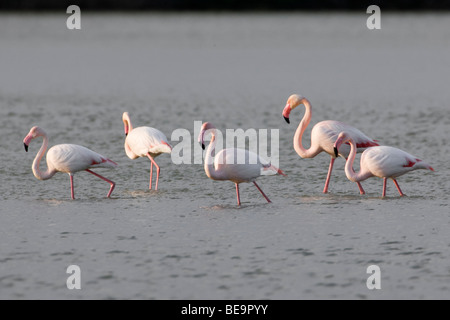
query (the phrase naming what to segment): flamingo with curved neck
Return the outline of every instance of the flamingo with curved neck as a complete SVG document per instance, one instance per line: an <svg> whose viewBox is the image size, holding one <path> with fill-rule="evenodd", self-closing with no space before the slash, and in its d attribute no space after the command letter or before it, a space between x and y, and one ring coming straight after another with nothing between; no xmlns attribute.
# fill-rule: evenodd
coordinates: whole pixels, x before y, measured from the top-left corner
<svg viewBox="0 0 450 320"><path fill-rule="evenodd" d="M205 149L204 140L206 134L211 134L211 139L206 153L204 167L205 172L208 177L213 180L229 180L235 183L238 207L241 205L239 188L239 184L245 182L252 182L266 200L267 202L271 202L256 182L255 180L262 175L271 175L280 174L286 176L282 171L269 163L251 151L235 148L231 148L223 149L216 153L215 157L212 157L212 153L215 152L216 144L216 129L211 123L207 122L202 125L198 140L201 144L203 149ZM244 160L242 164L240 159Z"/></svg>
<svg viewBox="0 0 450 320"><path fill-rule="evenodd" d="M341 132L335 142L334 147L336 155L341 146L346 143L350 143L351 148L349 156L345 166L345 172L348 179L353 182L362 181L374 176L383 178L383 186L382 197L386 196L386 185L388 177L392 179L400 195L405 196L395 178L414 170L421 169L435 170L430 165L416 157L404 151L397 148L386 146L378 146L370 148L364 151L361 156L359 173L354 171L353 166L356 155L357 146L350 134L346 132Z"/></svg>
<svg viewBox="0 0 450 320"><path fill-rule="evenodd" d="M338 155L334 155L333 145L338 135L342 131L347 131L353 137L357 144L357 151L362 152L369 147L379 145L377 140L373 140L357 129L339 121L329 120L319 122L312 128L311 135L311 143L310 148L306 149L303 145L302 141L303 135L311 120L312 116L312 108L308 99L298 94L293 94L288 99L282 114L287 123L290 123L290 112L302 103L305 107L305 113L295 133L293 140L294 149L301 158L313 158L321 152L327 152L331 157L329 168L323 192L324 193L328 192L331 175L335 159L340 156L346 159L350 150L350 146L342 147ZM357 183L360 193L364 194L365 192L360 183Z"/></svg>
<svg viewBox="0 0 450 320"><path fill-rule="evenodd" d="M44 172L40 170L40 163L48 147L48 137L45 131L39 127L34 126L23 140L25 149L28 153L28 148L31 140L39 137L43 137L43 142L32 164L32 170L35 177L40 180L47 180L54 176L56 172L61 172L68 173L70 177L71 193L71 198L75 200L74 193L74 185L73 178L75 173L83 170L88 172L109 183L111 186L107 195L108 199L115 187L115 183L108 179L88 169L91 168L113 168L118 165L111 160L89 149L82 146L71 144L64 144L56 145L49 149L47 153L47 168Z"/></svg>
<svg viewBox="0 0 450 320"><path fill-rule="evenodd" d="M150 176L149 189L152 189L153 165L157 168L157 174L155 190L159 189L158 186L160 171L160 167L153 159L163 153L171 153L172 147L168 142L167 137L160 131L154 128L148 127L141 127L133 128L128 112L124 112L122 118L124 125L124 129L126 137L124 145L125 152L129 158L133 160L142 157L146 157L151 161Z"/></svg>

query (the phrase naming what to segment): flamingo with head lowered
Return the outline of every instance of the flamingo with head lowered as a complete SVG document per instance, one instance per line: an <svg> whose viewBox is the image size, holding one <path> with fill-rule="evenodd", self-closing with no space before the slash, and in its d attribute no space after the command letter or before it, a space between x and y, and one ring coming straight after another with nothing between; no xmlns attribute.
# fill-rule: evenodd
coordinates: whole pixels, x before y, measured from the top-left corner
<svg viewBox="0 0 450 320"><path fill-rule="evenodd" d="M155 190L158 190L158 185L160 172L160 168L154 159L162 153L171 153L172 147L168 142L167 137L160 131L151 127L141 127L133 128L128 112L124 112L122 117L126 137L124 146L127 156L131 159L136 159L140 157L146 157L151 161L149 189L152 189L153 164L157 170L157 174Z"/></svg>
<svg viewBox="0 0 450 320"><path fill-rule="evenodd" d="M94 175L110 184L110 189L107 195L108 199L115 187L115 183L108 179L90 170L92 168L113 168L118 165L111 160L85 147L73 144L62 144L56 145L49 149L47 153L47 170L42 172L39 168L41 160L48 147L48 137L44 130L39 127L35 126L29 132L23 141L26 152L31 141L32 140L39 137L43 137L43 142L41 147L32 164L32 170L35 177L40 180L45 180L49 179L57 172L64 172L69 174L70 178L71 194L71 198L74 199L74 188L73 177L76 172L84 170Z"/></svg>
<svg viewBox="0 0 450 320"><path fill-rule="evenodd" d="M388 178L392 179L400 195L405 196L397 183L396 178L413 170L422 169L434 170L430 165L416 157L402 150L393 147L385 146L378 146L367 149L362 153L360 161L360 170L357 174L352 167L355 159L357 146L351 135L346 132L341 132L334 144L335 155L337 155L341 146L346 143L350 143L351 149L349 157L345 166L345 172L348 179L353 182L362 181L374 176L383 178L383 186L382 197L386 196L386 183Z"/></svg>
<svg viewBox="0 0 450 320"><path fill-rule="evenodd" d="M331 157L328 173L323 193L327 193L329 187L330 179L335 159L340 155L347 160L350 150L350 145L343 145L339 150L339 154L335 155L333 146L336 139L340 132L346 130L356 143L357 148L357 152L361 152L370 147L379 145L377 140L373 140L357 129L339 121L329 120L319 122L313 128L311 132L311 144L309 149L304 148L302 142L302 138L305 131L311 120L312 114L312 109L309 100L302 96L297 94L292 94L288 99L285 107L283 111L283 116L287 123L291 123L289 117L292 110L301 104L305 106L306 111L295 133L293 140L294 148L298 155L303 158L313 158L323 151L329 154ZM364 194L365 192L360 183L357 183L360 193Z"/></svg>
<svg viewBox="0 0 450 320"><path fill-rule="evenodd" d="M229 180L235 183L238 207L241 205L239 189L239 184L245 182L252 182L269 204L270 200L258 185L255 180L262 175L271 175L280 174L286 176L282 171L269 163L258 155L250 151L236 148L231 148L223 149L216 153L213 159L212 154L215 150L216 144L215 137L216 129L210 122L205 122L202 126L198 139L201 144L203 149L205 149L204 140L206 134L211 133L211 138L205 159L204 168L207 176L213 180Z"/></svg>

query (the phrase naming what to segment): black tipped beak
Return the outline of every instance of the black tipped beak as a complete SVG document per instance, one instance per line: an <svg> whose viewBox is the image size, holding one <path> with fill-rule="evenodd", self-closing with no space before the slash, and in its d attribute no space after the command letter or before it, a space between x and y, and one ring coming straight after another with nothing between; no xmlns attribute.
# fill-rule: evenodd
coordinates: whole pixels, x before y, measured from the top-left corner
<svg viewBox="0 0 450 320"><path fill-rule="evenodd" d="M337 158L338 156L338 150L335 146L334 148L334 153Z"/></svg>
<svg viewBox="0 0 450 320"><path fill-rule="evenodd" d="M284 116L285 121L289 124L290 124L290 122L289 118L285 117Z"/></svg>
<svg viewBox="0 0 450 320"><path fill-rule="evenodd" d="M202 142L201 146L202 144L202 149L205 150L205 146Z"/></svg>
<svg viewBox="0 0 450 320"><path fill-rule="evenodd" d="M26 152L28 152L28 145L24 143L24 147Z"/></svg>

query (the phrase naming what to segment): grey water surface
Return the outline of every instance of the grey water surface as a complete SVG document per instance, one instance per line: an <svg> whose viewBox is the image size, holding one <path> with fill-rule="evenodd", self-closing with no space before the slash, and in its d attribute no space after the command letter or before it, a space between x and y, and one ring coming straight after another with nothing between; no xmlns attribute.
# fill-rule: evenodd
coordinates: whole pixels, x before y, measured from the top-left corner
<svg viewBox="0 0 450 320"><path fill-rule="evenodd" d="M365 13L312 13L104 14L82 13L82 30L68 30L64 14L0 13L0 299L450 299L449 173L450 101L450 15L437 13L415 14L382 14L382 30L367 30ZM211 121L218 129L279 129L279 166L288 176L265 176L257 181L273 203L268 204L252 184L241 184L241 208L236 205L234 183L208 180L201 164L174 164L167 153L156 159L162 169L158 191L148 191L149 159L130 160L123 151L124 134L121 116L127 110L135 126L154 126L170 137L178 127L189 131L193 151L197 143L194 121ZM343 158L336 161L328 194L322 194L330 158L324 152L313 159L301 159L293 150L292 139L305 108L294 109L289 126L281 115L289 94L300 93L312 102L312 120L303 140L308 147L312 125L326 118L348 122L383 144L398 147L430 163L436 172L421 170L402 176L398 181L407 197L400 198L392 182L388 183L387 198L381 199L382 181L376 177L363 182L367 195L359 195L357 186L345 178ZM46 129L51 144L72 143L83 145L118 162L118 169L96 171L118 183L110 199L105 198L110 185L84 171L75 175L76 200L70 200L69 176L60 172L48 181L37 181L30 168L42 141L37 139L31 142L28 154L24 151L22 140L34 124ZM68 290L66 268L77 264L81 270L81 290ZM379 265L381 272L381 290L369 290L366 285L368 266Z"/></svg>

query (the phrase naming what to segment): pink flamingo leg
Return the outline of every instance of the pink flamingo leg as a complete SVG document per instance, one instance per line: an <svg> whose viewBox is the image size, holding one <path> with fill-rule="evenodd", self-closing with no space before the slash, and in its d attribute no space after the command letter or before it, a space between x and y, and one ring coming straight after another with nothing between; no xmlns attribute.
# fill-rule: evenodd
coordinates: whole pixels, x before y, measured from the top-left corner
<svg viewBox="0 0 450 320"><path fill-rule="evenodd" d="M385 197L386 193L386 190L387 178L383 178L383 186L382 197Z"/></svg>
<svg viewBox="0 0 450 320"><path fill-rule="evenodd" d="M261 193L267 201L267 202L271 203L270 199L268 198L257 184L256 182L253 182L256 187Z"/></svg>
<svg viewBox="0 0 450 320"><path fill-rule="evenodd" d="M85 170L90 173L107 182L111 185L110 189L107 195L107 198L109 198L115 187L115 183L112 181L92 171L88 169Z"/></svg>
<svg viewBox="0 0 450 320"><path fill-rule="evenodd" d="M240 198L239 190L239 186L236 182L235 185L236 185L236 189L237 201L239 207L241 205Z"/></svg>
<svg viewBox="0 0 450 320"><path fill-rule="evenodd" d="M158 188L159 176L160 172L160 168L156 163L153 158L153 157L150 156L150 154L147 154L148 157L152 163L157 168L157 172L156 185L155 190L159 189ZM150 184L150 188L151 190L151 186Z"/></svg>
<svg viewBox="0 0 450 320"><path fill-rule="evenodd" d="M328 172L326 181L325 186L323 192L323 193L327 193L330 181L332 171L335 159L336 158L331 157L331 159Z"/></svg>
<svg viewBox="0 0 450 320"><path fill-rule="evenodd" d="M400 188L396 180L397 179L392 178L392 179L394 183L397 188L400 195L400 196L404 196L404 194Z"/></svg>
<svg viewBox="0 0 450 320"><path fill-rule="evenodd" d="M150 175L149 189L152 189L152 183L153 167L153 163L151 163L150 174Z"/></svg>
<svg viewBox="0 0 450 320"><path fill-rule="evenodd" d="M361 184L359 183L361 182L356 182L360 191L360 194L365 194L365 192Z"/></svg>
<svg viewBox="0 0 450 320"><path fill-rule="evenodd" d="M73 175L71 172L69 175L70 179L71 191L71 196L72 200L76 199L74 197L74 188L73 179Z"/></svg>

